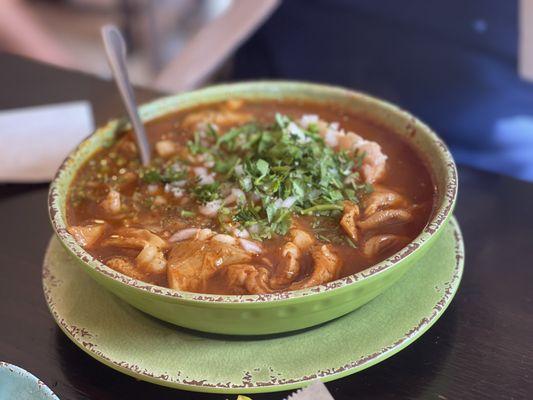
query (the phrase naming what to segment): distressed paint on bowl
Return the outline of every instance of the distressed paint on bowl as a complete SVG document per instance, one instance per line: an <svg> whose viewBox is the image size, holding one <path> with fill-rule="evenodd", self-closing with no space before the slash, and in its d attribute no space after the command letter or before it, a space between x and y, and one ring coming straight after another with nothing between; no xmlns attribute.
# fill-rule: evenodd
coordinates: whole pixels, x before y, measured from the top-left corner
<svg viewBox="0 0 533 400"><path fill-rule="evenodd" d="M222 101L234 97L251 100L282 99L310 100L316 102L334 102L367 119L373 121L408 140L427 162L437 187L436 209L424 230L411 243L389 258L358 273L321 285L297 291L255 295L215 295L184 292L153 285L130 278L108 267L94 258L82 248L66 230L65 207L67 190L78 168L97 150L126 125L124 120L113 120L85 140L63 163L50 187L49 208L52 224L57 235L63 244L80 262L86 272L112 292L139 309L165 321L189 328L209 332L241 335L279 333L309 327L338 317L356 309L381 293L395 282L432 246L451 216L457 195L457 173L454 161L445 144L431 129L411 115L391 104L363 94L340 88L306 83L269 81L214 86L193 92L167 97L142 106L140 110L142 120L147 121L200 104Z"/></svg>

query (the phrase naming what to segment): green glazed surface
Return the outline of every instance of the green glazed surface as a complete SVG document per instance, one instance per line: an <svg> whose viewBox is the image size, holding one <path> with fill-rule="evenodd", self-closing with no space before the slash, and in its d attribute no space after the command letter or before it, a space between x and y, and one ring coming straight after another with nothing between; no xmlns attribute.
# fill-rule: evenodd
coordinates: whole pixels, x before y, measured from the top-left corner
<svg viewBox="0 0 533 400"><path fill-rule="evenodd" d="M43 283L46 300L59 326L81 349L108 366L139 379L162 385L193 391L229 393L248 393L284 390L305 386L315 379L330 381L359 371L386 359L416 340L440 317L450 303L459 286L463 268L464 255L461 234L456 222L453 218L435 243L392 288L356 311L317 327L292 333L267 336L230 336L207 334L177 327L157 320L131 307L94 282L62 247L56 237L51 240L44 262Z"/></svg>
<svg viewBox="0 0 533 400"><path fill-rule="evenodd" d="M78 168L99 148L126 124L122 121L116 120L99 129L79 146L62 165L50 188L49 207L52 224L63 245L78 259L84 270L103 286L135 307L165 321L185 327L208 332L241 335L267 334L291 331L316 325L341 316L361 306L387 289L414 265L434 244L450 218L457 195L457 175L454 162L444 143L425 125L412 116L390 104L362 94L335 87L295 82L252 82L248 83L216 86L189 93L164 98L141 107L141 118L146 121L195 105L219 101L232 97L254 100L269 99L295 99L329 103L333 102L348 108L362 118L375 122L408 140L426 160L431 170L438 192L435 212L423 232L410 244L388 259L361 272L324 285L298 291L260 295L222 296L181 292L148 284L126 277L97 261L80 247L66 230L65 217L65 205L67 190Z"/></svg>
<svg viewBox="0 0 533 400"><path fill-rule="evenodd" d="M22 400L59 400L57 396L39 379L27 371L17 366L4 362L0 361L0 400L9 400L13 399Z"/></svg>

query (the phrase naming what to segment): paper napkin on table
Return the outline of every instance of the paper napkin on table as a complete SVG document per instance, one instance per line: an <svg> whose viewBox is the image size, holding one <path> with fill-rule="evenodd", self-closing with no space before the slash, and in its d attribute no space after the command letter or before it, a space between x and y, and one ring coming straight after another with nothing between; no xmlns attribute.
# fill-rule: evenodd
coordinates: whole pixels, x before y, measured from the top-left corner
<svg viewBox="0 0 533 400"><path fill-rule="evenodd" d="M94 125L91 104L85 101L71 102L27 108L0 111L0 182L45 182L51 180L59 166L71 150L93 131Z"/></svg>
<svg viewBox="0 0 533 400"><path fill-rule="evenodd" d="M324 384L320 381L316 381L309 386L303 389L301 389L288 396L286 400L334 400L333 396L330 393Z"/></svg>

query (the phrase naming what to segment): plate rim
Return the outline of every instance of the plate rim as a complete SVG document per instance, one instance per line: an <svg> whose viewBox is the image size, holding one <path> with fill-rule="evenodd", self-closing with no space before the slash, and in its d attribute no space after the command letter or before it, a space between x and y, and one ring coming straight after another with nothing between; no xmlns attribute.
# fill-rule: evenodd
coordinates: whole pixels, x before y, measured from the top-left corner
<svg viewBox="0 0 533 400"><path fill-rule="evenodd" d="M315 376L292 379L290 383L262 385L252 384L241 387L228 387L171 381L162 376L155 376L150 372L137 366L111 359L96 349L92 343L83 341L78 338L70 330L80 329L74 326L69 327L62 317L56 311L50 297L50 290L46 286L46 282L53 279L47 266L47 262L50 246L55 237L53 235L48 244L43 262L42 285L46 304L56 323L65 335L79 348L96 360L111 368L134 378L158 385L187 391L220 394L243 394L268 393L298 389L314 381L330 382L359 372L383 361L398 353L421 337L444 313L452 301L459 288L463 273L465 255L463 235L456 218L452 216L448 223L451 228L454 242L455 260L452 278L449 282L446 282L442 297L434 306L430 315L426 316L394 343L373 354L367 355L341 366L334 368L340 371L329 373L322 373ZM83 327L80 335L91 335Z"/></svg>

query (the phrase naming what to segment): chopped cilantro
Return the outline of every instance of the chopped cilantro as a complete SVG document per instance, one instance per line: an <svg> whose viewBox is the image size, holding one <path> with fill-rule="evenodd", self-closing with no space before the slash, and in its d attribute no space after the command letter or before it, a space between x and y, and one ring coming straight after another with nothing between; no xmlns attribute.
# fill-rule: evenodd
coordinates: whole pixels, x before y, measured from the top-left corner
<svg viewBox="0 0 533 400"><path fill-rule="evenodd" d="M296 214L329 217L335 220L341 215L344 199L358 203L360 196L372 190L371 186L361 182L358 172L365 154L349 154L343 151L338 152L325 144L318 132L318 126L314 123L305 128L293 121L290 117L277 113L273 124L250 123L232 128L221 134L210 124L203 132L196 132L187 145L190 155L200 154L213 165L209 167L217 176L217 182L202 185L197 181L189 179L187 183L188 191L197 202L202 204L227 197L231 188L238 188L246 194L245 201L226 205L220 209L218 217L221 229L235 223L248 229L254 239L263 239L286 234L291 225L291 215ZM188 178L181 168L176 168L175 159L172 164L142 169L140 178L149 183L166 183ZM190 212L183 210L180 215L188 217ZM334 240L322 234L324 242Z"/></svg>
<svg viewBox="0 0 533 400"><path fill-rule="evenodd" d="M219 146L224 143L231 143L237 136L241 134L241 130L238 128L233 128L226 133L220 136L217 140L216 145Z"/></svg>
<svg viewBox="0 0 533 400"><path fill-rule="evenodd" d="M187 210L181 210L180 215L185 218L191 218L195 216L196 214L194 212Z"/></svg>
<svg viewBox="0 0 533 400"><path fill-rule="evenodd" d="M167 183L184 179L188 173L175 164L173 164L163 168L159 168L155 166L145 167L140 169L139 176L144 182L149 183Z"/></svg>
<svg viewBox="0 0 533 400"><path fill-rule="evenodd" d="M144 169L146 170L141 170L140 174L140 178L147 183L155 183L162 182L162 177L161 172L155 169Z"/></svg>
<svg viewBox="0 0 533 400"><path fill-rule="evenodd" d="M209 148L204 147L202 143L201 137L201 133L202 132L196 131L193 136L193 140L189 140L187 143L187 146L190 152L194 155L206 152Z"/></svg>
<svg viewBox="0 0 533 400"><path fill-rule="evenodd" d="M220 198L219 187L220 189L220 182L215 182L210 184L198 185L192 188L192 193L199 203L205 204L206 203Z"/></svg>

